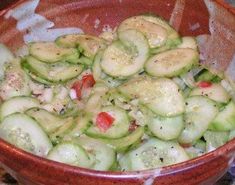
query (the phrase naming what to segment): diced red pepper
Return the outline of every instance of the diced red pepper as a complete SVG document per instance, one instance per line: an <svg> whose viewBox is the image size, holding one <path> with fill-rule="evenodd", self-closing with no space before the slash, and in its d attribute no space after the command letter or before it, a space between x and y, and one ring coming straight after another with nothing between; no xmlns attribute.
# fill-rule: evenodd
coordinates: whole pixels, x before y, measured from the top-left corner
<svg viewBox="0 0 235 185"><path fill-rule="evenodd" d="M84 75L82 78L82 80L83 88L89 88L94 86L95 82L94 78L92 74L87 74L89 75Z"/></svg>
<svg viewBox="0 0 235 185"><path fill-rule="evenodd" d="M99 131L105 132L110 128L115 120L115 118L111 116L111 115L106 112L101 112L97 115L96 119L96 123L97 127L101 130Z"/></svg>
<svg viewBox="0 0 235 185"><path fill-rule="evenodd" d="M197 86L201 88L207 88L212 86L212 83L207 81L203 81L199 82Z"/></svg>
<svg viewBox="0 0 235 185"><path fill-rule="evenodd" d="M80 100L82 96L82 82L81 81L77 81L72 85L72 89L74 89L76 93L77 99L79 99Z"/></svg>
<svg viewBox="0 0 235 185"><path fill-rule="evenodd" d="M87 74L89 75L84 75L82 78L82 80L76 81L72 86L72 90L73 88L76 92L77 99L79 99L79 101L82 97L84 89L85 91L88 88L90 88L94 86L95 82L95 81L92 74Z"/></svg>

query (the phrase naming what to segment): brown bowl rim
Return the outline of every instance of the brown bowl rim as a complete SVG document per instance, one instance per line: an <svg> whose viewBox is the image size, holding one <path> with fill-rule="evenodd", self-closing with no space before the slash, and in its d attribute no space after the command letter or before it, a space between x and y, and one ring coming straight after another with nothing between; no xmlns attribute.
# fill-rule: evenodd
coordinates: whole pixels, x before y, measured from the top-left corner
<svg viewBox="0 0 235 185"><path fill-rule="evenodd" d="M74 166L69 165L44 158L30 153L18 148L0 138L0 149L6 151L10 156L15 155L25 161L25 160L31 163L38 164L45 166L49 166L55 169L64 171L66 169L67 172L82 174L95 177L121 178L133 178L148 177L154 174L154 177L158 177L168 175L182 171L186 169L194 168L202 164L207 163L221 156L223 157L227 157L228 161L228 167L232 163L235 154L232 156L226 156L233 151L235 151L235 138L213 151L207 153L201 156L179 163L172 165L162 167L148 170L136 171L129 171L125 172L119 171L99 171L91 169ZM229 158L232 157L232 160Z"/></svg>
<svg viewBox="0 0 235 185"><path fill-rule="evenodd" d="M62 171L66 170L68 172L95 177L116 178L134 178L147 177L151 176L158 177L168 175L182 171L186 169L194 168L199 165L213 160L220 156L225 156L235 150L235 138L231 140L222 146L213 151L207 153L201 156L179 163L172 165L166 166L159 168L147 170L122 172L123 171L99 171L91 169L74 166L69 165L62 163L54 161L32 154L21 149L7 142L0 138L0 148L10 154L8 156L17 155L24 160L26 160L35 164L39 164L45 166L49 166ZM0 11L0 16L2 16L9 10L17 6L26 0L18 0L18 1L10 3L6 8ZM235 14L225 3L215 1L220 6L222 6L232 13ZM235 154L232 156L227 156L229 160L230 157L234 158Z"/></svg>

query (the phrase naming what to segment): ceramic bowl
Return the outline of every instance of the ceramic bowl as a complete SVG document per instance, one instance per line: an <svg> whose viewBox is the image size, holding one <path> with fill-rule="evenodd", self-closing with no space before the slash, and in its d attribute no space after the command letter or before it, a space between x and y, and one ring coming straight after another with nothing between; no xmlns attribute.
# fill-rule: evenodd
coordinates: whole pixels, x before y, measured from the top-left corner
<svg viewBox="0 0 235 185"><path fill-rule="evenodd" d="M209 0L168 0L63 0L21 0L8 8L0 12L0 42L3 42L15 52L21 48L25 42L29 42L33 40L52 40L62 33L80 32L82 30L86 33L98 35L103 30L113 29L125 18L143 13L153 13L161 16L170 21L173 26L179 31L181 35L198 35L205 34L202 38L202 44L200 48L203 50L202 55L202 62L206 65L216 58L216 66L212 66L213 70L217 70L219 73L226 71L227 76L230 80L234 78L229 73L232 57L235 51L234 34L234 23L235 19L233 15L216 3ZM235 146L235 139L214 151L195 159L178 164L158 169L153 170L130 172L103 172L91 170L70 166L34 156L11 145L0 139L0 165L20 182L25 185L112 185L116 184L123 185L136 185L141 184L150 185L154 184L165 185L169 184L180 185L205 184L212 184L222 177L232 163L234 158ZM226 21L220 21L226 17ZM208 43L214 43L209 46ZM223 40L222 44L219 42Z"/></svg>

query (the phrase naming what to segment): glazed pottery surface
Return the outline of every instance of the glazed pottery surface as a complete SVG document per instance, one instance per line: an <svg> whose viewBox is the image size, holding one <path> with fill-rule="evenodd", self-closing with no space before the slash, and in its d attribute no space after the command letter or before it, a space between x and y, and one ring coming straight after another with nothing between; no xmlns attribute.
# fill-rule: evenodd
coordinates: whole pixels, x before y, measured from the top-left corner
<svg viewBox="0 0 235 185"><path fill-rule="evenodd" d="M0 42L4 43L14 51L18 51L24 43L43 38L47 38L52 39L63 32L62 27L67 32L80 32L81 30L86 33L98 35L104 30L113 29L123 20L128 17L135 15L149 13L157 14L170 21L173 26L178 30L181 35L191 35L195 36L205 34L210 34L209 23L209 13L204 0L108 0L34 0L28 1L22 0L7 9L0 12ZM235 140L231 141L224 146L215 151L189 161L160 169L137 172L102 172L74 167L40 158L18 149L0 139L0 160L1 166L17 179L21 184L44 185L111 185L115 184L124 185L134 185L143 184L147 185L156 184L166 185L170 184L179 185L206 184L212 184L218 180L227 170L234 159L235 145ZM227 61L231 61L231 56L235 52L231 48L235 47L235 43L231 42L230 48L219 48L226 56ZM219 5L214 5L219 7L226 15L233 16ZM16 14L13 10L21 6L22 10ZM227 69L229 63L225 61L226 65L223 70ZM25 2L32 3L30 6L25 6ZM34 15L34 21L31 20ZM234 34L230 37L234 38Z"/></svg>

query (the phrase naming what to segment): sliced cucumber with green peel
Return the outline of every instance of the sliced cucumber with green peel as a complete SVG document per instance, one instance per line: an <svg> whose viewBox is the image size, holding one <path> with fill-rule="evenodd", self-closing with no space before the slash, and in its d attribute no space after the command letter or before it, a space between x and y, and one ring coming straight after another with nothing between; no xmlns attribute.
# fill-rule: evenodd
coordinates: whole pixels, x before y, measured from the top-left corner
<svg viewBox="0 0 235 185"><path fill-rule="evenodd" d="M115 151L110 147L103 142L89 137L80 137L76 139L76 143L77 143L85 149L89 156L93 156L95 162L91 168L97 170L109 170L115 161L116 157Z"/></svg>
<svg viewBox="0 0 235 185"><path fill-rule="evenodd" d="M22 113L28 109L29 109L33 107L40 107L40 102L35 98L24 96L19 96L11 98L4 102L3 103L0 108L0 120L3 120L3 118L11 114L16 113Z"/></svg>
<svg viewBox="0 0 235 185"><path fill-rule="evenodd" d="M104 96L102 96L102 101L104 105L113 105L121 108L122 109L126 110L130 109L129 100L128 98L127 98L116 90L117 89L112 89L107 92L106 92ZM129 113L128 114L129 116Z"/></svg>
<svg viewBox="0 0 235 185"><path fill-rule="evenodd" d="M219 147L223 145L228 141L229 137L229 132L223 132L209 131L207 130L203 135L203 136L206 141L206 151L209 152L214 150Z"/></svg>
<svg viewBox="0 0 235 185"><path fill-rule="evenodd" d="M218 77L214 74L213 74L209 71L204 69L204 71L203 69L201 73L200 71L200 74L196 76L196 81L200 81L198 82L202 81L206 81L208 82L212 81Z"/></svg>
<svg viewBox="0 0 235 185"><path fill-rule="evenodd" d="M67 117L69 118L64 118L64 124L62 125L49 135L50 138L53 144L57 144L60 143L65 136L66 135L72 130L76 123L74 119L71 117Z"/></svg>
<svg viewBox="0 0 235 185"><path fill-rule="evenodd" d="M148 21L153 23L157 24L166 29L167 33L167 40L165 44L167 46L173 46L178 45L181 41L180 42L180 37L177 31L171 26L170 25L169 23L162 18L154 15L144 15L143 18Z"/></svg>
<svg viewBox="0 0 235 185"><path fill-rule="evenodd" d="M226 105L224 109L220 112L219 112L215 118L211 123L211 128L213 128L213 130L222 131L229 131L235 129L235 105L232 100L228 105Z"/></svg>
<svg viewBox="0 0 235 185"><path fill-rule="evenodd" d="M229 139L229 141L235 138L235 130L231 130L229 133L228 141Z"/></svg>
<svg viewBox="0 0 235 185"><path fill-rule="evenodd" d="M33 108L26 111L26 114L34 118L48 134L50 134L56 131L57 129L65 124L70 120L65 118L60 118L59 116L47 111L47 110L42 109L38 108Z"/></svg>
<svg viewBox="0 0 235 185"><path fill-rule="evenodd" d="M36 43L31 43L29 47L29 53L34 57L44 62L50 63L54 63L60 61L66 61L71 62L75 61L79 58L79 54L78 50L71 48L64 48L60 47L53 42L34 42Z"/></svg>
<svg viewBox="0 0 235 185"><path fill-rule="evenodd" d="M107 86L111 88L115 88L122 84L124 82L122 81L124 80L120 79L114 77L108 76L106 76L102 79L103 81Z"/></svg>
<svg viewBox="0 0 235 185"><path fill-rule="evenodd" d="M125 101L122 103L124 104L123 107L125 107L126 106L126 109L131 111L128 112L129 117L133 120L134 120L136 124L141 126L145 126L152 121L152 117L154 117L154 113L148 108L145 106L141 104L137 105L131 105L131 102L130 104L130 108L127 108L128 107L126 104L125 106Z"/></svg>
<svg viewBox="0 0 235 185"><path fill-rule="evenodd" d="M189 158L188 156L184 150L177 142L171 141L162 141L158 139L152 138L147 141L147 142L142 144L137 148L134 150L129 152L129 158L131 161L131 170L143 170L152 169L160 167L174 164L182 162L188 160Z"/></svg>
<svg viewBox="0 0 235 185"><path fill-rule="evenodd" d="M93 64L93 60L92 60L89 58L83 56L79 58L76 62L76 63L88 66L91 66Z"/></svg>
<svg viewBox="0 0 235 185"><path fill-rule="evenodd" d="M132 79L120 86L118 88L119 91L126 96L131 99L137 99L142 103L149 108L154 112L159 115L164 116L174 116L182 114L185 110L185 106L184 99L181 93L179 88L174 81L171 80L166 78L161 78L157 79L148 77L146 76L141 76L143 77L139 77Z"/></svg>
<svg viewBox="0 0 235 185"><path fill-rule="evenodd" d="M178 137L183 129L184 125L183 115L178 115L180 116L172 117L156 117L151 120L148 124L148 127L150 131L151 131L153 135L163 140L170 140L178 138Z"/></svg>
<svg viewBox="0 0 235 185"><path fill-rule="evenodd" d="M135 30L128 30L120 32L119 33L119 41L114 42L105 49L102 58L101 63L101 67L104 71L106 73L111 76L121 78L125 78L132 75L137 73L138 72L143 68L144 64L147 59L149 55L149 48L148 43L143 34Z"/></svg>
<svg viewBox="0 0 235 185"><path fill-rule="evenodd" d="M206 144L205 142L201 140L197 140L195 144L189 147L185 148L184 148L188 155L191 159L197 157L198 157L206 153Z"/></svg>
<svg viewBox="0 0 235 185"><path fill-rule="evenodd" d="M132 170L131 167L131 161L129 153L124 154L123 157L122 155L118 161L119 167L120 165L120 170L124 172L127 171L131 171Z"/></svg>
<svg viewBox="0 0 235 185"><path fill-rule="evenodd" d="M167 39L167 30L163 27L158 24L155 23L147 20L146 21L145 16L135 16L125 20L119 25L118 29L118 33L131 29L134 29L144 34L148 41L150 48L154 48L159 47L165 44Z"/></svg>
<svg viewBox="0 0 235 185"><path fill-rule="evenodd" d="M47 157L47 158L51 160L76 166L89 168L90 167L93 165L92 162L89 157L85 150L79 145L72 142L64 142L59 144L50 151Z"/></svg>
<svg viewBox="0 0 235 185"><path fill-rule="evenodd" d="M92 94L87 101L86 105L85 106L85 111L88 113L96 114L101 111L102 103L102 96L105 94L101 93L94 93L96 94Z"/></svg>
<svg viewBox="0 0 235 185"><path fill-rule="evenodd" d="M186 36L184 37L182 37L182 43L177 46L177 48L190 48L196 50L198 49L197 42L195 38L194 37Z"/></svg>
<svg viewBox="0 0 235 185"><path fill-rule="evenodd" d="M217 102L222 103L228 103L231 98L227 91L219 84L213 84L209 87L203 87L205 88L197 87L195 88L191 91L190 96L201 95L201 96L205 96Z"/></svg>
<svg viewBox="0 0 235 185"><path fill-rule="evenodd" d="M18 147L31 153L41 156L46 156L48 152L52 147L52 145L47 135L46 134L36 121L30 117L24 114L20 113L16 113L8 116L4 118L4 119L0 125L0 137L5 140Z"/></svg>
<svg viewBox="0 0 235 185"><path fill-rule="evenodd" d="M179 44L181 41L179 35L169 24L169 23L164 20L160 17L158 17L154 15L141 15L139 16L135 16L127 19L122 22L118 29L118 31L124 29L130 28L131 27L138 30L143 32L149 41L149 44L153 53L164 51Z"/></svg>
<svg viewBox="0 0 235 185"><path fill-rule="evenodd" d="M78 47L83 54L84 55L89 58L93 59L97 52L100 50L104 49L106 46L107 45L105 40L101 38L89 35L79 34L68 34L70 35L65 35L58 38L57 37L56 43L60 46L68 48L74 48Z"/></svg>
<svg viewBox="0 0 235 185"><path fill-rule="evenodd" d="M12 60L13 60L14 56L13 54L4 44L0 43L0 66L1 66L0 71L0 78L1 80L4 76L4 65Z"/></svg>
<svg viewBox="0 0 235 185"><path fill-rule="evenodd" d="M185 123L185 127L182 132L178 139L180 143L186 144L190 144L194 143L197 139L199 139L208 128L210 124L218 113L220 111L219 110L215 102L205 97L201 96L193 96L195 97L190 97L186 99L186 109L184 117Z"/></svg>
<svg viewBox="0 0 235 185"><path fill-rule="evenodd" d="M160 77L171 77L176 76L185 72L192 68L193 65L197 65L199 60L199 55L197 51L189 48L176 48L178 49L174 49L164 52L155 55L146 61L145 65L145 69L147 73L153 76Z"/></svg>
<svg viewBox="0 0 235 185"><path fill-rule="evenodd" d="M53 83L46 80L36 75L31 71L27 68L27 64L26 66L24 62L22 62L22 66L24 70L27 74L33 81L41 83L46 85L50 85L53 84ZM25 65L26 67L23 66Z"/></svg>
<svg viewBox="0 0 235 185"><path fill-rule="evenodd" d="M31 90L29 86L29 77L25 74L23 69L21 67L21 59L19 58L15 58L17 59L14 59L9 63L5 69L4 79L0 82L0 95L1 99L5 100L16 96L29 96L31 92Z"/></svg>
<svg viewBox="0 0 235 185"><path fill-rule="evenodd" d="M102 58L103 52L104 51L101 51L97 53L94 59L94 61L92 67L93 76L96 81L99 80L101 80L102 74L102 70L100 64Z"/></svg>
<svg viewBox="0 0 235 185"><path fill-rule="evenodd" d="M111 106L106 106L108 107L103 107L101 110L101 112L106 112L111 115L114 119L114 122L113 122L111 127L106 131L104 132L99 129L96 125L96 123L93 123L93 125L87 129L86 134L92 137L109 138L119 138L124 136L128 133L129 125L130 125L128 117L126 112L123 110L117 107Z"/></svg>
<svg viewBox="0 0 235 185"><path fill-rule="evenodd" d="M76 77L77 76L82 72L83 68L83 65L69 64L66 62L62 62L51 64L47 64L40 61L35 58L28 56L30 57L27 57L25 62L22 65L30 71L41 78L45 79L47 81L57 83L65 82L66 81Z"/></svg>
<svg viewBox="0 0 235 185"><path fill-rule="evenodd" d="M91 121L89 116L84 113L83 114L79 114L79 115L76 119L75 121L76 123L69 133L68 132L67 136L72 137L78 137L82 135L89 127L91 125Z"/></svg>
<svg viewBox="0 0 235 185"><path fill-rule="evenodd" d="M128 147L134 144L140 140L144 133L144 127L138 127L138 128L128 135L124 137L116 139L97 139L99 140L105 143L106 143L116 150L116 151L121 152L125 151Z"/></svg>

